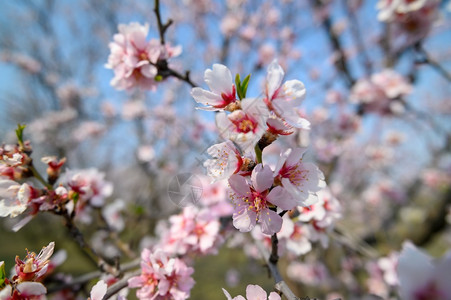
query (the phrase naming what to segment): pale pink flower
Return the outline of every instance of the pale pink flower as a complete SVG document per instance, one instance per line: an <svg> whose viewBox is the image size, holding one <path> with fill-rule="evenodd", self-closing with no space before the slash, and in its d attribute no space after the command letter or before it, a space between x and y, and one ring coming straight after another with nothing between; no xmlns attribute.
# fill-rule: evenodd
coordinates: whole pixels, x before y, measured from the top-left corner
<svg viewBox="0 0 451 300"><path fill-rule="evenodd" d="M104 67L114 70L115 77L111 80L111 85L120 90L136 88L155 90L157 82L154 77L158 74L158 70L155 66L159 59L167 59L179 55L181 51L181 47L172 47L168 45L161 45L159 40L155 39L148 41L146 40L149 29L149 24L142 25L135 23L129 24L119 24L118 29L119 33L114 35L114 41L109 44L111 52L108 59L108 63Z"/></svg>
<svg viewBox="0 0 451 300"><path fill-rule="evenodd" d="M252 230L258 222L261 224L263 233L271 235L280 231L282 224L282 218L274 211L270 209L273 204L284 210L292 210L296 205L295 200L282 187L277 186L270 190L274 182L271 170L269 166L263 167L260 163L253 169L251 177L251 187L247 182L245 177L236 174L231 176L229 182L232 190L230 197L235 206L235 211L233 215L233 225L242 232L247 232Z"/></svg>
<svg viewBox="0 0 451 300"><path fill-rule="evenodd" d="M136 294L139 299L149 299L162 300L166 299L183 300L189 298L191 289L195 283L191 276L194 271L193 268L187 266L181 259L175 258L169 258L162 250L157 250L153 253L148 249L144 249L141 254L141 275L130 278L128 282L130 288L140 288Z"/></svg>
<svg viewBox="0 0 451 300"><path fill-rule="evenodd" d="M105 295L107 291L107 284L102 280L100 280L92 287L89 300L102 300Z"/></svg>
<svg viewBox="0 0 451 300"><path fill-rule="evenodd" d="M221 64L214 64L212 68L205 70L204 79L211 91L209 91L196 87L191 90L191 94L195 101L206 106L207 107L199 107L199 109L216 111L225 109L230 103L236 102L236 97L235 95L236 91L231 72L227 67Z"/></svg>
<svg viewBox="0 0 451 300"><path fill-rule="evenodd" d="M297 80L290 80L282 84L282 81L285 73L280 65L275 60L269 65L267 73L265 88L265 102L270 110L277 116L288 122L292 126L297 128L310 129L310 122L300 116L296 111L296 107L300 105L305 97L306 91L303 83Z"/></svg>
<svg viewBox="0 0 451 300"><path fill-rule="evenodd" d="M327 268L325 267L323 263L319 262L311 263L303 263L295 261L290 264L287 268L287 276L294 281L303 283L307 285L317 286L323 283L327 280L328 276Z"/></svg>
<svg viewBox="0 0 451 300"><path fill-rule="evenodd" d="M307 207L298 207L300 214L298 217L299 222L307 223L308 236L311 241L319 241L324 248L328 248L329 238L327 233L333 230L336 221L341 218L341 206L339 202L332 194L328 188L324 188L317 193L318 198L317 202Z"/></svg>
<svg viewBox="0 0 451 300"><path fill-rule="evenodd" d="M210 254L216 254L219 246L222 240L219 235L220 225L219 220L207 209L200 210L192 205L188 207L185 207L181 214L171 216L169 219L169 229L161 231L162 227L159 228L161 239L159 245L165 252L182 255L189 253L198 253L203 255Z"/></svg>
<svg viewBox="0 0 451 300"><path fill-rule="evenodd" d="M222 143L213 145L206 150L208 154L213 157L213 159L209 159L204 162L204 165L207 169L207 173L213 180L213 182L220 180L229 178L232 175L239 172L243 161L241 155L234 145L230 140L226 140L228 141Z"/></svg>
<svg viewBox="0 0 451 300"><path fill-rule="evenodd" d="M222 289L224 293L227 298L227 300L281 300L281 298L277 293L273 292L270 293L269 298L266 292L260 286L256 285L248 285L246 289L246 298L240 295L233 298L231 296L225 289Z"/></svg>
<svg viewBox="0 0 451 300"><path fill-rule="evenodd" d="M34 197L36 193L32 187L26 183L20 185L16 182L8 179L0 179L0 217L5 217L9 216L12 218L16 217L24 212L27 208Z"/></svg>
<svg viewBox="0 0 451 300"><path fill-rule="evenodd" d="M264 102L256 98L247 98L242 100L241 104L242 110L236 110L228 115L224 112L220 112L216 114L216 124L220 134L224 139L228 139L238 144L238 145L245 154L253 151L255 146L266 131L267 127L266 122L269 116L269 112Z"/></svg>
<svg viewBox="0 0 451 300"><path fill-rule="evenodd" d="M398 262L397 270L400 287L399 292L401 298L407 300L439 299L444 300L451 300L451 287L449 279L451 278L451 252L449 252L439 261L435 261L428 255L417 248L411 242L405 242L399 257Z"/></svg>
<svg viewBox="0 0 451 300"><path fill-rule="evenodd" d="M121 215L121 211L125 210L125 203L122 199L117 199L117 200L103 207L102 212L102 214L109 227L114 230L120 232L124 229L125 225L125 221Z"/></svg>
<svg viewBox="0 0 451 300"><path fill-rule="evenodd" d="M300 206L308 206L314 204L317 200L316 193L321 190L321 188L325 186L324 177L323 173L314 164L303 162L302 157L306 149L304 148L296 148L294 149L289 149L282 153L276 166L274 172L274 177L276 182L280 182L284 189L288 191Z"/></svg>

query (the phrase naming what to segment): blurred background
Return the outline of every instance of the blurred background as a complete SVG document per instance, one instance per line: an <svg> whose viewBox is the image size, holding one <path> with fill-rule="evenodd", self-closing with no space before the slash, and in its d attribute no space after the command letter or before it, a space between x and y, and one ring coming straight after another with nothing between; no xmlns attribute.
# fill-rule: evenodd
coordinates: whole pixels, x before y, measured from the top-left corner
<svg viewBox="0 0 451 300"><path fill-rule="evenodd" d="M312 123L312 131L298 130L271 147L273 153L286 146L308 146L307 159L319 165L331 190L342 206L342 216L331 233L328 248L315 243L311 252L295 259L304 268L301 273L283 274L298 294L325 299L337 291L346 299L359 299L370 292L385 298L396 295L396 291L372 267L378 258L399 250L404 240L410 240L439 257L451 246L451 136L451 14L449 1L428 1L428 10L403 22L384 18L375 1L315 0L307 1L161 0L162 20L174 20L165 35L168 44L182 47L181 55L170 59L171 68L183 74L188 71L193 82L204 88L203 73L215 63L225 64L234 74L252 74L248 94L261 98L267 65L276 57L285 70L285 79L299 79L306 85L307 96L299 112ZM46 165L40 162L41 157L51 155L68 158L64 168L71 170L97 168L115 188L106 201L109 205L119 199L126 205L121 214L127 222L119 237L135 252L144 243L142 238L153 239L156 223L181 209L168 198L167 184L176 174L187 172L196 174L202 179L204 192L209 186L202 163L207 158L206 149L220 140L214 122L214 113L197 110L188 83L171 77L159 82L156 91L117 91L110 84L114 71L105 68L110 51L108 46L117 30L118 24L136 22L150 24L149 38L159 38L153 1L77 1L28 0L3 2L0 14L0 138L5 143L14 144L17 123L26 124L25 138L31 140L36 168L44 174ZM197 283L192 291L192 299L224 299L220 288L225 287L232 295L243 294L248 283L258 283L269 291L273 285L261 261L251 258L239 248L222 247L218 255L195 257L195 279ZM12 269L15 255L26 256L25 248L36 251L54 239L57 249L66 249L68 258L56 271L76 277L95 269L68 237L61 219L49 214L40 214L17 233L10 232L17 220L6 218L0 220L0 259L5 261L7 269ZM366 98L365 84L376 77L385 89L400 89L380 107ZM94 246L105 249L109 242L95 231L102 226L91 220L79 223L81 229ZM295 260L281 258L281 270ZM390 77L383 70L391 70L400 76ZM117 255L115 246L111 244L111 256Z"/></svg>

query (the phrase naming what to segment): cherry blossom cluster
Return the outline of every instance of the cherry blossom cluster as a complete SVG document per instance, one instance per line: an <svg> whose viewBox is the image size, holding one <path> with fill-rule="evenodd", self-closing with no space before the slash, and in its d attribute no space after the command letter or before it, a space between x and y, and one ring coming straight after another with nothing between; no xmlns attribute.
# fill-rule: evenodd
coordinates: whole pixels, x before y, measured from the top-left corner
<svg viewBox="0 0 451 300"><path fill-rule="evenodd" d="M139 299L167 299L182 300L187 299L190 295L190 291L195 282L191 276L194 272L193 268L187 266L183 260L178 258L171 258L163 251L159 249L152 251L148 249L144 249L141 254L141 275L130 278L127 285L132 288L139 288L136 294Z"/></svg>
<svg viewBox="0 0 451 300"><path fill-rule="evenodd" d="M173 47L167 44L161 44L160 40L156 39L146 40L149 30L149 24L142 25L138 23L131 23L129 24L121 24L117 27L119 32L113 36L114 41L109 44L110 50L111 51L106 68L113 69L114 73L114 77L111 81L111 85L119 90L129 90L133 88L138 88L148 90L155 90L157 83L163 79L159 72L159 68L163 67L167 67L167 59L178 56L181 52L181 46Z"/></svg>
<svg viewBox="0 0 451 300"><path fill-rule="evenodd" d="M401 75L395 71L390 69L386 69L379 73L375 73L369 78L362 78L358 80L351 90L351 101L360 105L363 111L377 113L382 115L391 114L399 114L403 112L405 108L404 101L406 96L407 96L412 92L413 88L411 84Z"/></svg>
<svg viewBox="0 0 451 300"><path fill-rule="evenodd" d="M0 262L0 299L7 300L45 299L45 295L47 291L46 287L41 282L43 278L47 275L52 268L50 266L50 258L53 253L55 244L52 241L37 254L33 252L28 252L26 257L22 260L16 255L16 263L14 267L14 274L9 280L6 276L3 261Z"/></svg>

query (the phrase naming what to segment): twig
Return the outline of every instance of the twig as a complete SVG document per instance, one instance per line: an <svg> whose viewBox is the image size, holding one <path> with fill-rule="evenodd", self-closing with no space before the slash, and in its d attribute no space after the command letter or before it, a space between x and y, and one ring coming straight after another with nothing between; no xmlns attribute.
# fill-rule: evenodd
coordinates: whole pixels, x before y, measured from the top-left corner
<svg viewBox="0 0 451 300"><path fill-rule="evenodd" d="M155 0L154 12L156 16L157 20L158 27L159 31L160 41L163 46L165 44L165 40L164 36L166 31L168 28L173 22L172 18L171 20L170 18L164 25L162 22L160 10L160 5L159 0Z"/></svg>
<svg viewBox="0 0 451 300"><path fill-rule="evenodd" d="M276 263L271 262L270 255L266 248L265 247L261 242L260 240L254 239L256 245L264 259L275 282L275 286L274 286L276 291L284 295L289 300L300 300L300 298L295 296L294 294L288 286L283 280L282 276L281 276Z"/></svg>
<svg viewBox="0 0 451 300"><path fill-rule="evenodd" d="M446 71L439 63L432 59L428 53L423 47L420 43L419 43L414 46L414 47L417 52L423 56L423 59L418 63L424 63L429 65L445 78L447 81L451 82L451 74Z"/></svg>
<svg viewBox="0 0 451 300"><path fill-rule="evenodd" d="M138 270L128 274L118 281L112 285L107 289L107 293L105 295L103 299L104 300L108 299L120 291L128 286L128 280L132 277L141 274L141 270Z"/></svg>

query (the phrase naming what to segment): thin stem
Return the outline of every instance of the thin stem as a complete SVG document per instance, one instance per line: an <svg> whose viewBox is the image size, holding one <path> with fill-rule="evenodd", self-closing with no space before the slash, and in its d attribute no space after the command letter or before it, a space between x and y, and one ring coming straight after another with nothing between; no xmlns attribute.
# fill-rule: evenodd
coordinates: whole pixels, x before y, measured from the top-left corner
<svg viewBox="0 0 451 300"><path fill-rule="evenodd" d="M128 281L130 278L138 275L141 274L141 270L138 270L128 274L118 281L112 285L107 289L107 293L105 295L103 299L104 300L108 299L120 291L128 286Z"/></svg>
<svg viewBox="0 0 451 300"><path fill-rule="evenodd" d="M31 162L28 167L28 169L32 171L34 177L42 184L48 189L51 190L53 189L52 185L49 184L39 173L34 166L32 162Z"/></svg>
<svg viewBox="0 0 451 300"><path fill-rule="evenodd" d="M429 65L434 69L441 75L449 82L451 82L451 74L446 71L439 63L432 59L428 53L421 44L416 44L415 47L416 51L423 56L423 60L419 63L424 63Z"/></svg>
<svg viewBox="0 0 451 300"><path fill-rule="evenodd" d="M157 20L157 23L159 31L160 41L163 46L165 43L165 36L164 38L165 33L168 28L173 22L170 18L166 24L163 24L161 17L160 8L160 4L159 0L155 0L154 12L156 16Z"/></svg>
<svg viewBox="0 0 451 300"><path fill-rule="evenodd" d="M285 295L288 300L300 300L300 298L295 296L294 294L285 282L282 277L278 269L277 264L273 263L270 258L270 254L260 240L254 239L256 245L264 259L267 265L272 277L274 278L275 284L275 290L281 294Z"/></svg>

